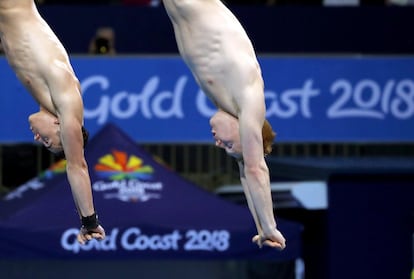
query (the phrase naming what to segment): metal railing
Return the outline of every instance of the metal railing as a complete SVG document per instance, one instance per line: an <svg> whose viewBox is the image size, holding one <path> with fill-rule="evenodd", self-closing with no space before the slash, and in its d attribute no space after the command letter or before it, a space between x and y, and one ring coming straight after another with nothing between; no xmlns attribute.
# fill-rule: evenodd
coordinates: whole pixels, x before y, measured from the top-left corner
<svg viewBox="0 0 414 279"><path fill-rule="evenodd" d="M213 190L224 184L239 183L237 166L234 160L225 154L223 150L208 144L143 144L142 147L156 158L187 179L208 190ZM29 179L39 174L58 159L42 147L34 144L11 144L9 145L0 145L0 194L25 182ZM272 156L283 157L336 157L340 158L347 157L398 156L407 156L414 157L414 144L333 144L284 144L275 144Z"/></svg>

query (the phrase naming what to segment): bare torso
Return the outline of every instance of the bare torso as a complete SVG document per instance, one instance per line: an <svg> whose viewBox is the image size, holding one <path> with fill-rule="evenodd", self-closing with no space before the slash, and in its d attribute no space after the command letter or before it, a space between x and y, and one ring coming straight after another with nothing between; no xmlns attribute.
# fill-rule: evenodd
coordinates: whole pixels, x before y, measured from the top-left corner
<svg viewBox="0 0 414 279"><path fill-rule="evenodd" d="M31 127L36 139L43 133L41 141L49 146L62 148L65 154L67 178L71 187L73 197L80 217L94 216L96 225L96 217L93 203L91 185L86 161L84 155L82 132L83 118L83 104L81 96L79 83L70 64L68 55L56 36L46 22L42 19L37 10L33 0L0 0L0 37L8 61L18 77L39 104L41 108L39 114L47 110L57 119L52 117L53 123L47 122L49 130L54 136L51 143L49 137L50 133L42 132L36 127ZM84 243L92 238L101 239L105 237L105 233L101 225L93 228L82 227L78 235L78 241ZM32 118L31 126L36 120Z"/></svg>
<svg viewBox="0 0 414 279"><path fill-rule="evenodd" d="M201 88L216 104L218 108L226 113L237 117L237 125L228 125L223 127L235 130L222 133L220 139L216 132L227 123L233 122L218 115L217 122L211 119L213 134L227 149L231 149L237 153L240 172L240 178L250 210L255 221L258 233L253 239L259 246L266 245L282 249L286 246L284 236L276 229L276 223L273 213L272 198L270 192L269 172L264 158L263 147L262 130L265 114L264 86L260 68L252 45L246 33L237 19L219 0L163 0L165 8L173 24L176 40L181 55L191 70ZM225 140L231 144L224 143Z"/></svg>
<svg viewBox="0 0 414 279"><path fill-rule="evenodd" d="M203 90L219 108L237 117L242 107L254 100L262 100L263 96L249 96L253 94L263 94L263 82L259 65L252 45L246 33L239 22L220 0L205 0L201 1L189 0L164 0L164 6L173 23L177 44L181 55L186 62ZM245 90L253 87L254 90Z"/></svg>
<svg viewBox="0 0 414 279"><path fill-rule="evenodd" d="M67 73L69 77L73 82L77 82L67 55L63 47L55 35L45 21L41 18L36 9L32 0L0 0L0 36L6 56L10 65L14 70L17 76L39 104L42 107L56 115L56 109L55 100L59 98L58 92L52 94L50 78L54 71L63 71Z"/></svg>

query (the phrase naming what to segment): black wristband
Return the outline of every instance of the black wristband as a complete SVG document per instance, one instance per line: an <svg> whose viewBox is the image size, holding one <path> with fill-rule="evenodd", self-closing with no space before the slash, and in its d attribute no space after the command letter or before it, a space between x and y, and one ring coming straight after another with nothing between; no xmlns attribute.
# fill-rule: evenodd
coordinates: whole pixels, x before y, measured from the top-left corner
<svg viewBox="0 0 414 279"><path fill-rule="evenodd" d="M81 216L81 221L82 227L89 231L89 230L96 229L99 225L98 217L96 213L95 213L91 215L86 217Z"/></svg>

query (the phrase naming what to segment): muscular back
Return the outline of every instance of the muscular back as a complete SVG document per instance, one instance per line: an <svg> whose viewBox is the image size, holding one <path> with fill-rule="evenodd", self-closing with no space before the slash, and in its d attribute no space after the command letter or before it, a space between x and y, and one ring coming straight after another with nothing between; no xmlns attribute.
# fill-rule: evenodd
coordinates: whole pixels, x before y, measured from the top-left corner
<svg viewBox="0 0 414 279"><path fill-rule="evenodd" d="M218 107L232 114L237 117L241 107L248 103L251 98L250 94L263 94L263 82L260 70L253 47L246 33L239 22L220 0L164 0L164 6L173 24L177 43L180 53L192 72L203 91L215 102ZM245 90L253 86L255 90Z"/></svg>

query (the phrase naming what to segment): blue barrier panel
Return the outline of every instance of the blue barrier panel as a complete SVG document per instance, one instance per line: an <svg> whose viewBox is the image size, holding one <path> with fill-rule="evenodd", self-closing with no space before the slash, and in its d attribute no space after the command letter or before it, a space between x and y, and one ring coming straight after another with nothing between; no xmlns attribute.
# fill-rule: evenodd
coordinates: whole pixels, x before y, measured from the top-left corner
<svg viewBox="0 0 414 279"><path fill-rule="evenodd" d="M277 142L408 142L414 140L414 57L289 57L261 56L260 60L264 77L267 112L267 117L278 134ZM208 119L215 112L215 108L198 87L188 69L179 56L128 57L121 56L116 58L94 57L73 57L72 62L82 86L85 106L85 124L92 135L108 122L116 124L138 142L194 142L203 143L212 141ZM0 133L0 142L24 142L33 140L28 128L27 115L38 107L17 80L3 57L0 61L0 117L11 121L3 121Z"/></svg>

